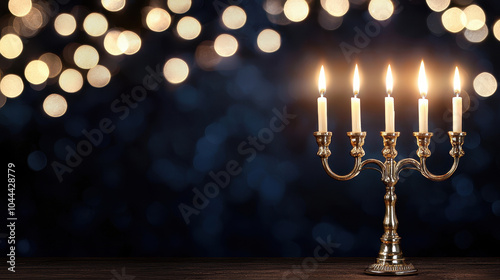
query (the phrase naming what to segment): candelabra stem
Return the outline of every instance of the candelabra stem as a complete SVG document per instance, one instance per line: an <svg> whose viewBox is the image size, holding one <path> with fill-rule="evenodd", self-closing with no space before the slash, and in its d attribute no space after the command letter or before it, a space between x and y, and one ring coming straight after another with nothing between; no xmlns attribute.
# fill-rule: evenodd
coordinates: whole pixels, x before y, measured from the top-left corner
<svg viewBox="0 0 500 280"><path fill-rule="evenodd" d="M381 134L384 140L384 149L381 151L386 159L383 170L382 179L386 187L386 193L384 197L385 205L385 215L383 223L384 229L384 233L381 238L382 243L380 248L379 255L375 263L369 266L364 273L375 275L410 275L417 274L417 271L412 264L407 264L400 247L400 238L397 232L398 223L395 206L397 199L395 192L395 188L398 178L397 164L395 160L397 153L395 148L397 139L399 132L390 133L382 132Z"/></svg>
<svg viewBox="0 0 500 280"><path fill-rule="evenodd" d="M385 205L385 215L383 224L385 231L381 238L382 243L380 248L379 255L375 263L369 266L365 271L365 273L375 275L413 275L418 273L417 269L411 264L406 262L400 247L400 238L397 232L398 222L395 210L395 206L397 199L395 192L395 184L392 183L386 184L386 193L384 197Z"/></svg>

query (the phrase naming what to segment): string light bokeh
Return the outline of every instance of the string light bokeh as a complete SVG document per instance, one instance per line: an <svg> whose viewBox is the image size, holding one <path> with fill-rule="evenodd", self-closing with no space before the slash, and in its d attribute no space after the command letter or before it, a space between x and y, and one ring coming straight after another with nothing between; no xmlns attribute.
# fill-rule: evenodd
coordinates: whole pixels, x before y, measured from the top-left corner
<svg viewBox="0 0 500 280"><path fill-rule="evenodd" d="M500 24L498 20L489 29L486 23L486 14L478 4L463 2L463 6L452 6L451 0L425 0L431 12L427 21L431 32L440 33L441 28L451 33L460 34L469 42L475 44L483 42L491 32L500 41ZM136 54L141 48L142 40L137 32L116 27L109 29L108 19L103 13L89 11L83 18L83 22L78 23L74 14L64 12L53 15L53 28L62 37L70 36L82 30L91 37L104 37L101 43L107 53L113 56L130 55ZM10 0L7 5L13 17L11 30L1 36L0 43L0 54L8 59L16 59L21 55L24 46L20 36L29 37L35 36L49 21L49 12L46 5L35 4L27 0ZM175 24L175 33L182 39L191 41L199 37L202 32L202 26L197 18L187 15L192 5L191 0L168 0L164 6L144 6L144 27L155 32L164 32ZM321 9L317 20L324 29L333 31L341 27L343 20L349 10L364 4L372 18L378 21L387 21L394 14L394 4L389 0L353 1L353 8L347 0L320 0ZM303 0L264 0L262 7L271 22L280 25L287 25L291 22L300 22L308 18L311 2ZM57 77L66 66L56 53L40 56L40 60L27 63L24 77L30 83L38 85ZM62 91L71 92L79 91L83 86L81 76L92 77L92 82L88 81L90 86L103 87L109 83L107 72L96 72L103 69L99 67L88 74L82 73L76 74L75 69L66 73L59 81ZM239 47L238 38L230 34L221 34L211 42L206 41L199 43L199 50L212 49L219 57L232 57ZM84 44L73 50L74 64L84 72L93 68L99 63L100 55L95 46ZM220 16L222 25L229 30L237 30L243 27L247 20L247 14L241 6L232 5L224 8ZM281 46L281 38L279 33L272 29L261 30L255 39L257 48L266 54L278 51ZM200 68L208 71L220 63L220 59L206 52L202 55L198 51L197 61ZM126 6L126 0L101 0L101 6L110 13L121 12ZM104 77L101 82L96 82L96 73L103 73ZM173 19L167 9L172 13L183 16ZM7 93L5 95L11 98L19 95ZM476 91L480 96L485 95Z"/></svg>

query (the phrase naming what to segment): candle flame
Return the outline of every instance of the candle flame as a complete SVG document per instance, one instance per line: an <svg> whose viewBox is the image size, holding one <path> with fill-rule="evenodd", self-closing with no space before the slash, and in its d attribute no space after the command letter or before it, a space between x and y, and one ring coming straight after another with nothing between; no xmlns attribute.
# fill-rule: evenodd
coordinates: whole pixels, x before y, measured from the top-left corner
<svg viewBox="0 0 500 280"><path fill-rule="evenodd" d="M353 91L355 98L359 94L360 82L358 67L358 66L356 63L355 69L353 81Z"/></svg>
<svg viewBox="0 0 500 280"><path fill-rule="evenodd" d="M454 93L458 96L460 94L461 88L460 76L459 74L458 67L455 68L454 85Z"/></svg>
<svg viewBox="0 0 500 280"><path fill-rule="evenodd" d="M424 98L427 96L428 86L428 85L426 77L424 64L423 60L422 60L419 73L418 82L419 89L421 97Z"/></svg>
<svg viewBox="0 0 500 280"><path fill-rule="evenodd" d="M388 67L386 79L386 88L388 96L390 96L392 94L393 88L393 79L392 75L391 66L389 65Z"/></svg>
<svg viewBox="0 0 500 280"><path fill-rule="evenodd" d="M318 83L318 87L320 95L323 96L326 91L326 86L325 73L323 65L321 67Z"/></svg>

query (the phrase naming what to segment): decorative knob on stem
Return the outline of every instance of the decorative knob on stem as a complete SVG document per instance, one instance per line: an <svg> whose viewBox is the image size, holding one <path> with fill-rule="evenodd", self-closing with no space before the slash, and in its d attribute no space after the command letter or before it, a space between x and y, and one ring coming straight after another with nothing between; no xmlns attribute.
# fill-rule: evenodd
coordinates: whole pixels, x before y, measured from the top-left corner
<svg viewBox="0 0 500 280"><path fill-rule="evenodd" d="M382 151L384 158L389 159L387 158L394 159L398 155L397 151L395 147L396 145L397 138L399 137L400 133L398 132L381 132L381 136L383 137L383 141L384 147Z"/></svg>

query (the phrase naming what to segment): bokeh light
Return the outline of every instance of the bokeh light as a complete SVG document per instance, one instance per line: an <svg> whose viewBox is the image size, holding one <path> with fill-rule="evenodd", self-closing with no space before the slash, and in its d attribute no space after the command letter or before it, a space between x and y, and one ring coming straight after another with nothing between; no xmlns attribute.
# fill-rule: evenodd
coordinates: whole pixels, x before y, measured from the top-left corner
<svg viewBox="0 0 500 280"><path fill-rule="evenodd" d="M19 56L21 53L23 49L23 44L19 36L15 34L5 34L0 40L0 52L5 58L9 59L13 59Z"/></svg>
<svg viewBox="0 0 500 280"><path fill-rule="evenodd" d="M164 75L168 82L172 83L173 84L177 84L183 82L187 77L189 73L189 68L186 62L183 60L179 58L170 58L165 64L163 70Z"/></svg>
<svg viewBox="0 0 500 280"><path fill-rule="evenodd" d="M113 30L109 30L104 39L104 47L107 52L112 55L117 56L123 54L123 51L119 48L118 43L118 39L121 33L122 33L120 30L114 29Z"/></svg>
<svg viewBox="0 0 500 280"><path fill-rule="evenodd" d="M494 76L491 74L487 72L483 72L476 76L473 82L473 87L477 94L483 97L488 97L492 95L496 92L497 88L497 82Z"/></svg>
<svg viewBox="0 0 500 280"><path fill-rule="evenodd" d="M46 97L43 103L43 109L45 113L49 116L54 118L59 117L65 114L68 106L66 100L63 96L54 93Z"/></svg>
<svg viewBox="0 0 500 280"><path fill-rule="evenodd" d="M54 27L56 31L56 32L62 36L68 36L72 34L76 29L77 24L75 19L71 14L63 13L59 15L55 19L54 23Z"/></svg>
<svg viewBox="0 0 500 280"><path fill-rule="evenodd" d="M7 100L6 96L1 93L1 90L0 92L0 108L1 108L5 105Z"/></svg>
<svg viewBox="0 0 500 280"><path fill-rule="evenodd" d="M182 14L187 12L190 9L191 5L191 0L168 0L167 3L168 8L174 13L178 14Z"/></svg>
<svg viewBox="0 0 500 280"><path fill-rule="evenodd" d="M309 7L307 2L304 0L287 0L284 5L284 13L285 15L290 21L297 22L303 21L308 15L309 11Z"/></svg>
<svg viewBox="0 0 500 280"><path fill-rule="evenodd" d="M74 93L78 91L82 88L83 84L83 78L79 71L70 68L65 70L61 73L61 74L59 78L59 85L63 91L70 93Z"/></svg>
<svg viewBox="0 0 500 280"><path fill-rule="evenodd" d="M171 22L171 17L169 13L165 10L160 8L152 8L148 13L146 17L146 24L149 29L155 32L161 32L165 30L170 26Z"/></svg>
<svg viewBox="0 0 500 280"><path fill-rule="evenodd" d="M124 0L101 0L101 3L103 7L107 10L112 12L116 12L122 10L124 7L126 3L126 1Z"/></svg>
<svg viewBox="0 0 500 280"><path fill-rule="evenodd" d="M379 21L383 21L389 19L392 15L394 11L394 7L393 3L389 0L371 0L369 4L368 10L371 16L375 19Z"/></svg>
<svg viewBox="0 0 500 280"><path fill-rule="evenodd" d="M11 13L15 16L20 17L26 16L30 11L32 7L32 1L30 0L9 0L8 4L8 8Z"/></svg>
<svg viewBox="0 0 500 280"><path fill-rule="evenodd" d="M74 54L74 61L77 66L83 69L89 69L97 65L99 61L99 55L96 49L93 47L89 45L83 45L79 47L78 47Z"/></svg>
<svg viewBox="0 0 500 280"><path fill-rule="evenodd" d="M430 31L436 35L440 36L447 32L443 26L441 19L441 13L435 12L431 12L427 18L427 25Z"/></svg>
<svg viewBox="0 0 500 280"><path fill-rule="evenodd" d="M326 11L333 16L338 17L340 17L346 14L349 9L349 1L347 0L321 0L320 2L324 10Z"/></svg>
<svg viewBox="0 0 500 280"><path fill-rule="evenodd" d="M426 0L427 4L432 11L439 12L444 11L450 4L450 0Z"/></svg>
<svg viewBox="0 0 500 280"><path fill-rule="evenodd" d="M23 37L30 38L35 36L40 30L41 29L32 29L27 26L24 22L24 17L20 18L21 17L14 17L12 21L12 25L11 25L16 34L17 34ZM8 26L7 29L11 29ZM8 31L4 33L10 33Z"/></svg>
<svg viewBox="0 0 500 280"><path fill-rule="evenodd" d="M127 30L122 32L121 32L117 39L117 45L121 52L127 55L131 55L136 53L140 50L142 43L141 38L134 32Z"/></svg>
<svg viewBox="0 0 500 280"><path fill-rule="evenodd" d="M31 83L35 85L38 85L43 83L48 79L49 75L49 69L46 63L40 60L34 60L30 62L29 62L25 69L24 73L27 80Z"/></svg>
<svg viewBox="0 0 500 280"><path fill-rule="evenodd" d="M39 57L39 61L40 60L46 63L49 69L49 78L53 78L57 76L60 72L62 68L62 63L60 58L56 55L52 53L45 53Z"/></svg>
<svg viewBox="0 0 500 280"><path fill-rule="evenodd" d="M197 46L195 53L195 58L196 62L200 67L202 69L208 71L213 70L216 65L220 62L222 58L215 52L214 45L214 41L210 41L206 40L208 41L204 41Z"/></svg>
<svg viewBox="0 0 500 280"><path fill-rule="evenodd" d="M257 44L260 50L267 53L271 53L275 52L280 48L281 44L281 37L277 31L270 29L265 29L259 33L257 40Z"/></svg>
<svg viewBox="0 0 500 280"><path fill-rule="evenodd" d="M242 27L243 27L246 22L247 17L245 11L241 8L237 6L228 6L224 11L222 15L222 21L225 26L230 29L238 29Z"/></svg>
<svg viewBox="0 0 500 280"><path fill-rule="evenodd" d="M24 84L22 80L18 75L12 74L8 74L1 79L0 84L0 90L4 96L8 97L9 98L14 98L18 96L22 93L24 88Z"/></svg>
<svg viewBox="0 0 500 280"><path fill-rule="evenodd" d="M40 151L32 151L28 156L27 161L28 165L31 169L35 171L39 171L46 167L47 162L47 158L44 152Z"/></svg>
<svg viewBox="0 0 500 280"><path fill-rule="evenodd" d="M97 65L89 70L87 74L87 79L90 85L97 88L101 88L106 86L110 81L111 77L111 73L110 72L106 67L101 65Z"/></svg>
<svg viewBox="0 0 500 280"><path fill-rule="evenodd" d="M191 40L197 38L201 31L201 26L200 22L196 19L192 17L188 16L186 16L179 20L177 27L177 32L181 38L185 39L186 40Z"/></svg>
<svg viewBox="0 0 500 280"><path fill-rule="evenodd" d="M465 15L467 19L466 28L470 30L478 30L484 26L485 25L486 17L484 12L482 8L476 5L470 5L463 10Z"/></svg>
<svg viewBox="0 0 500 280"><path fill-rule="evenodd" d="M475 43L479 43L483 41L487 36L489 32L488 31L487 25L483 24L483 26L479 29L478 30L474 30L466 29L464 33L465 38L470 42Z"/></svg>
<svg viewBox="0 0 500 280"><path fill-rule="evenodd" d="M83 27L86 33L94 37L98 37L102 35L107 32L108 26L108 22L106 18L102 14L98 13L90 13L85 19L83 23Z"/></svg>
<svg viewBox="0 0 500 280"><path fill-rule="evenodd" d="M494 25L493 28L493 33L495 37L499 42L500 40L500 20L497 20Z"/></svg>
<svg viewBox="0 0 500 280"><path fill-rule="evenodd" d="M22 17L22 21L25 26L30 29L35 31L42 27L43 24L44 26L44 17L42 13L37 7L33 6L29 12L26 16Z"/></svg>
<svg viewBox="0 0 500 280"><path fill-rule="evenodd" d="M226 34L220 34L215 40L214 44L214 48L217 53L218 54L223 57L227 57L231 56L237 51L238 47L238 41L232 35Z"/></svg>
<svg viewBox="0 0 500 280"><path fill-rule="evenodd" d="M337 17L333 16L329 13L324 10L320 10L319 13L318 18L318 22L321 26L323 28L326 30L335 30L339 28L342 24L343 20L343 17Z"/></svg>
<svg viewBox="0 0 500 280"><path fill-rule="evenodd" d="M277 15L283 12L283 7L282 3L279 2L281 1L271 0L265 0L263 4L263 7L266 12L271 15Z"/></svg>
<svg viewBox="0 0 500 280"><path fill-rule="evenodd" d="M464 29L467 23L467 18L465 14L461 9L454 7L447 10L443 13L441 18L443 26L450 32L455 33L459 32Z"/></svg>

